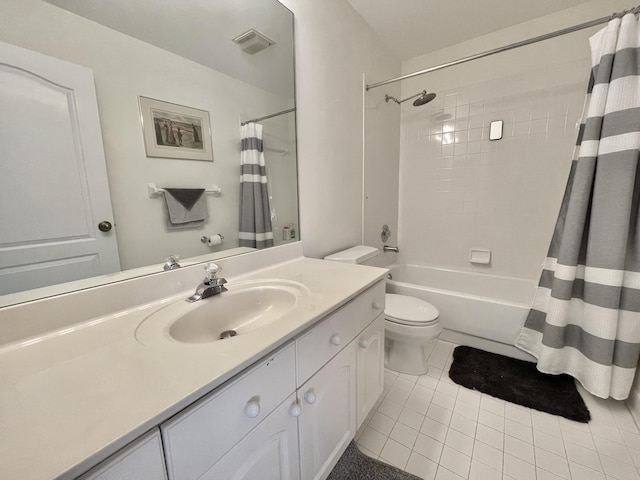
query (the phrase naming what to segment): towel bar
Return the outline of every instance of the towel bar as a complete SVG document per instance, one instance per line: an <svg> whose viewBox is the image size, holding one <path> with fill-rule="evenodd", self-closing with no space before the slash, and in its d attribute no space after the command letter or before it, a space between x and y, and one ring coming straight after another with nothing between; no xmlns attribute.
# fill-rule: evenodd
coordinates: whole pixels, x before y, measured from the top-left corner
<svg viewBox="0 0 640 480"><path fill-rule="evenodd" d="M148 198L155 198L160 197L164 194L165 190L157 187L155 183L148 183L147 186ZM205 193L214 195L215 196L221 196L222 191L220 186L215 184L210 186L210 188L205 189Z"/></svg>

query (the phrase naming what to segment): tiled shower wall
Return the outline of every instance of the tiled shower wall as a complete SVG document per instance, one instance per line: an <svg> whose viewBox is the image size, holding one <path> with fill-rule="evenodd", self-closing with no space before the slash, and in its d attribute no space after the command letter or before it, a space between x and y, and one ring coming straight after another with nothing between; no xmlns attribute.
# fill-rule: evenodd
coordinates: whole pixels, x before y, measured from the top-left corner
<svg viewBox="0 0 640 480"><path fill-rule="evenodd" d="M400 242L404 259L413 263L537 279L547 250L566 183L585 95L589 64L581 61L570 64L466 86L448 91L437 91L437 99L423 107L403 107L400 176ZM490 249L492 254L489 266L469 263L470 248ZM496 119L504 122L503 139L495 141L488 140L489 124Z"/></svg>

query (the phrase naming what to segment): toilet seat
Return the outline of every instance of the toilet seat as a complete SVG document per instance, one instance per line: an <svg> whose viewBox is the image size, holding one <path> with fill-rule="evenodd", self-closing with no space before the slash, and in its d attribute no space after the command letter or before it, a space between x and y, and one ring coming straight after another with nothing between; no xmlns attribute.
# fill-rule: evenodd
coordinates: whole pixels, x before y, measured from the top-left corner
<svg viewBox="0 0 640 480"><path fill-rule="evenodd" d="M385 316L387 320L398 324L412 326L427 326L438 322L439 312L436 307L427 302L417 298L405 295L389 294L385 294Z"/></svg>

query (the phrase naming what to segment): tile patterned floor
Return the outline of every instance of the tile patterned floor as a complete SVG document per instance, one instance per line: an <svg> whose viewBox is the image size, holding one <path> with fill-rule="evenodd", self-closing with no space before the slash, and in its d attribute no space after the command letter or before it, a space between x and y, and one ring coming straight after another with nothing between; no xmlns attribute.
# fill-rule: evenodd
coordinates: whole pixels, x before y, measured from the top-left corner
<svg viewBox="0 0 640 480"><path fill-rule="evenodd" d="M587 425L509 403L459 386L447 377L454 345L439 340L429 359L429 372L421 377L385 371L385 389L376 406L358 432L356 438L357 444L364 453L389 463L427 480L640 480L640 434L631 415L623 402L598 399L580 390L593 418Z"/></svg>

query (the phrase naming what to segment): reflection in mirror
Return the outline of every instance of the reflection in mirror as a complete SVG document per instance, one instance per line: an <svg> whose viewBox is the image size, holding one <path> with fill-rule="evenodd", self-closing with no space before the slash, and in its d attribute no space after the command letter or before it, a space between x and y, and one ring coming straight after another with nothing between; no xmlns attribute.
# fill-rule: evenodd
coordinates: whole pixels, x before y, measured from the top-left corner
<svg viewBox="0 0 640 480"><path fill-rule="evenodd" d="M299 239L298 220L292 13L275 0L158 1L129 0L3 0L0 10L0 119L5 127L0 128L2 227L0 239L0 306L159 271L168 256L178 254L183 264L221 257L249 250L239 244L241 123L257 119L262 126L270 215L275 245ZM194 223L175 225L163 196L149 195L148 183L162 189L209 189L197 203L204 212ZM139 97L157 100L156 127L145 147ZM191 155L197 149L209 148L213 161L206 156ZM263 46L251 29L269 39ZM203 240L219 233L223 242ZM155 156L150 156L150 142L156 142ZM250 31L241 44L232 41ZM156 156L164 148L172 154ZM186 218L194 213L186 206ZM95 246L107 240L107 247Z"/></svg>

